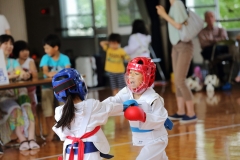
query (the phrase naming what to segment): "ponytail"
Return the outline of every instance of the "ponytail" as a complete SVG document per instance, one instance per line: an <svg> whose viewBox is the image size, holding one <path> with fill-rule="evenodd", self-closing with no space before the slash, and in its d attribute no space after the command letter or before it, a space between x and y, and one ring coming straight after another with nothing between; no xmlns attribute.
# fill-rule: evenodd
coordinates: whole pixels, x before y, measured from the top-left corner
<svg viewBox="0 0 240 160"><path fill-rule="evenodd" d="M70 130L70 125L75 116L75 112L76 108L74 106L73 98L71 94L67 93L68 96L67 97L66 103L64 104L62 112L62 115L60 119L57 123L56 128L62 127L62 130L64 127L68 127Z"/></svg>

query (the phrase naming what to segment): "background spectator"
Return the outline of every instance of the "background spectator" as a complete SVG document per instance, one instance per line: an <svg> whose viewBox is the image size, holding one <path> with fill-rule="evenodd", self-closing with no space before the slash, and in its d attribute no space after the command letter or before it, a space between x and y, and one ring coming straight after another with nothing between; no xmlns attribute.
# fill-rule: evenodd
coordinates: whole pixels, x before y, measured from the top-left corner
<svg viewBox="0 0 240 160"><path fill-rule="evenodd" d="M226 30L222 28L215 26L215 21L216 21L214 13L210 11L206 11L205 14L205 21L207 25L198 35L200 43L202 50L201 54L205 60L211 60L212 51L215 44L220 41L228 39L228 36ZM220 61L217 65L216 69L218 78L223 82L224 81L224 77L223 66ZM214 57L219 56L219 55L228 53L228 46L217 46L215 52Z"/></svg>
<svg viewBox="0 0 240 160"><path fill-rule="evenodd" d="M52 78L56 73L64 68L70 68L71 64L70 63L69 57L61 53L60 52L61 42L58 36L53 34L50 34L44 38L43 43L44 50L46 54L43 56L40 62L40 67L42 68L44 76L47 77ZM55 121L53 116L54 114L54 108L58 106L60 104L55 104L52 87L51 85L44 85L45 86L42 86L41 94L42 98L41 101L42 106L43 114L46 118L47 124L48 135L46 139L48 141L52 141L54 134L52 127L54 125Z"/></svg>
<svg viewBox="0 0 240 160"><path fill-rule="evenodd" d="M162 6L156 6L158 14L166 20L168 21L168 30L170 41L173 45L172 50L172 61L174 77L176 89L176 95L178 111L173 115L169 116L169 119L176 120L180 120L181 123L185 123L189 122L196 121L197 119L194 109L193 96L191 91L186 84L185 81L189 68L193 55L193 48L192 41L186 42L181 42L179 34L179 29L181 29L183 21L184 23L188 16L184 5L182 1L178 0L170 0L171 7L168 15L165 10ZM185 110L185 104L186 105L187 113Z"/></svg>
<svg viewBox="0 0 240 160"><path fill-rule="evenodd" d="M40 146L34 141L35 135L35 123L29 99L26 88L20 88L18 89L1 90L0 95L1 99L0 100L0 104L1 110L7 113L3 118L0 123L2 128L0 130L1 140L3 140L7 143L12 133L14 130L20 142L19 150L23 150L36 149ZM10 80L15 79L19 77L21 79L26 80L30 78L30 74L21 69L19 62L14 59L9 58L9 56L12 52L14 40L12 36L4 34L0 36L0 49L2 49L4 54L8 76Z"/></svg>
<svg viewBox="0 0 240 160"><path fill-rule="evenodd" d="M10 26L5 16L1 14L0 15L0 35L5 34L10 34Z"/></svg>
<svg viewBox="0 0 240 160"><path fill-rule="evenodd" d="M130 36L128 41L128 45L124 47L124 49L126 52L131 58L132 59L136 57L150 57L150 52L148 48L150 43L151 43L151 37L148 33L146 26L143 20L138 19L134 21L132 25L132 32Z"/></svg>
<svg viewBox="0 0 240 160"><path fill-rule="evenodd" d="M16 59L17 57L17 59L19 63L23 69L24 71L28 72L31 76L33 78L38 78L38 74L36 66L34 60L31 58L29 56L30 53L28 44L24 41L20 40L21 41L17 41L14 43L13 54ZM36 106L38 102L37 100L36 91L36 86L32 86L27 88L28 90L28 94L30 98L33 112L36 114Z"/></svg>
<svg viewBox="0 0 240 160"><path fill-rule="evenodd" d="M120 47L121 41L121 36L118 34L113 33L109 35L108 41L101 41L100 44L104 51L106 51L105 72L106 70L109 74L109 78L112 91L112 94L115 95L117 94L119 90L126 86L124 76L125 71L124 60L125 59L129 59L126 52Z"/></svg>

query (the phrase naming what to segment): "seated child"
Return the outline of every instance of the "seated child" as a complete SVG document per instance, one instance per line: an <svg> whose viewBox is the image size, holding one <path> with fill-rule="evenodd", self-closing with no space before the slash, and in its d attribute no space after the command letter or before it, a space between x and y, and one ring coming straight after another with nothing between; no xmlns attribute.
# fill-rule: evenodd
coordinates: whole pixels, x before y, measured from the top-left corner
<svg viewBox="0 0 240 160"><path fill-rule="evenodd" d="M6 123L3 123L9 120L9 125L5 126L6 129L1 129L0 135L6 135L10 140L10 133L15 132L21 143L19 149L20 150L36 149L40 146L34 141L35 135L35 126L34 117L31 109L31 105L28 97L26 88L20 88L16 89L0 90L0 106L1 110L7 113L2 120L2 125L6 125ZM9 80L19 78L23 80L26 80L30 78L30 74L24 71L16 60L8 57L12 52L14 40L12 36L8 35L0 35L0 49L2 49L4 54ZM5 140L2 137L1 140ZM24 130L23 126L24 124Z"/></svg>
<svg viewBox="0 0 240 160"><path fill-rule="evenodd" d="M126 76L126 80L127 86L118 92L114 97L110 97L103 101L109 103L109 102L124 103L124 108L127 108L124 114L129 121L132 132L132 137L133 145L138 146L143 146L136 160L154 160L156 159L167 160L168 158L166 154L165 149L168 143L168 134L165 128L164 123L170 121L166 118L168 117L168 113L164 106L164 102L162 97L154 91L154 90L151 86L155 80L155 76L156 66L153 61L149 58L145 57L136 57L129 62L127 66ZM126 114L128 110L130 105L139 106L140 110L136 110L138 109L134 107L136 115L132 117Z"/></svg>
<svg viewBox="0 0 240 160"><path fill-rule="evenodd" d="M53 34L50 34L44 38L43 43L44 50L46 54L43 56L40 62L40 67L43 71L44 77L51 78L58 72L63 69L66 68L70 68L71 64L70 63L69 57L65 55L60 52L61 43L60 39L57 35ZM54 115L54 108L58 106L57 101L54 97L52 87L49 85L43 85L41 91L41 103L44 117L46 118L47 124L47 134L46 141L52 141L54 137L54 132L52 131L52 127L55 123L53 115Z"/></svg>
<svg viewBox="0 0 240 160"><path fill-rule="evenodd" d="M30 52L29 51L29 47L27 43L25 41L19 40L14 43L13 54L15 58L17 58L18 61L21 66L22 67L24 71L28 72L31 76L33 78L38 78L38 74L37 69L35 63L33 59L29 57ZM32 109L34 114L36 114L36 108L38 101L37 102L36 90L36 86L30 86L32 87L27 87L28 91L28 95L31 101Z"/></svg>
<svg viewBox="0 0 240 160"><path fill-rule="evenodd" d="M58 135L61 141L64 141L63 148L63 160L70 159L79 159L100 160L101 156L106 158L110 158L108 154L110 149L108 142L100 126L106 123L109 116L119 113L123 111L123 105L117 103L107 102L107 103L92 99L85 99L88 91L85 83L81 75L74 69L70 68L66 68L57 73L52 79L52 83L55 97L60 101L65 103L64 105L60 106L55 109L55 119L57 122L53 127L54 132ZM85 150L84 148L89 148Z"/></svg>

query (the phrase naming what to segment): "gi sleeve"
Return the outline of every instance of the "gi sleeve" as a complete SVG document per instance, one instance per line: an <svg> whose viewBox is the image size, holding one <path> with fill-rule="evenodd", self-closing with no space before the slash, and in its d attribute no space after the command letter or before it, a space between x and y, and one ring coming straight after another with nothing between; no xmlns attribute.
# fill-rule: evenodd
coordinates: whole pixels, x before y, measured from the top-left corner
<svg viewBox="0 0 240 160"><path fill-rule="evenodd" d="M123 109L123 104L119 103L109 102L101 102L97 100L93 103L94 105L94 107L92 112L91 119L90 121L97 120L97 125L102 125L106 124L109 116L118 115L116 114L122 113Z"/></svg>
<svg viewBox="0 0 240 160"><path fill-rule="evenodd" d="M144 122L140 122L140 128L143 129L158 129L164 127L164 123L168 116L167 110L164 107L164 102L162 98L160 97L154 101L151 106L152 110L148 112L144 112L146 113L146 121Z"/></svg>

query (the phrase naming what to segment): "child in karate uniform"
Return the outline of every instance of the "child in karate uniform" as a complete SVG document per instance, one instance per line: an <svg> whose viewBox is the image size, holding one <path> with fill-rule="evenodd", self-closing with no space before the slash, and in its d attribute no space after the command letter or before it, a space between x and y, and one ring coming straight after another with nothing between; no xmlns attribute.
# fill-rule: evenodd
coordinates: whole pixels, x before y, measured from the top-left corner
<svg viewBox="0 0 240 160"><path fill-rule="evenodd" d="M155 75L156 67L154 63L150 58L144 57L136 57L128 63L126 74L126 82L127 86L118 92L115 96L107 98L104 102L111 103L109 102L123 103L125 112L124 115L129 121L132 132L132 137L133 145L139 146L143 146L136 160L167 160L168 158L166 154L165 149L168 143L168 134L166 128L170 127L171 130L172 124L167 118L168 116L167 110L164 107L164 102L162 97L154 91L154 90L151 86L155 79ZM133 106L139 106L137 107L131 107Z"/></svg>
<svg viewBox="0 0 240 160"><path fill-rule="evenodd" d="M60 101L65 103L64 105L60 106L55 109L55 119L57 122L52 129L59 137L64 142L63 149L63 159L66 160L70 159L71 160L81 159L82 160L100 160L102 157L106 158L110 158L113 156L108 155L110 147L106 138L100 126L106 123L109 116L119 113L123 111L123 105L121 104L110 102L99 102L98 100L90 99L86 99L87 93L87 88L85 83L81 75L74 69L70 68L66 68L57 73L52 79L52 83L55 97Z"/></svg>

